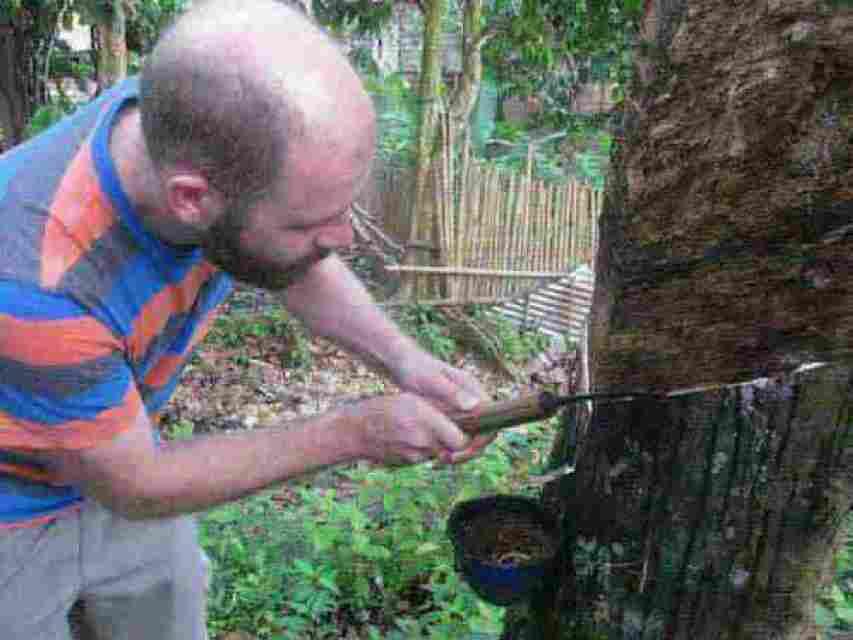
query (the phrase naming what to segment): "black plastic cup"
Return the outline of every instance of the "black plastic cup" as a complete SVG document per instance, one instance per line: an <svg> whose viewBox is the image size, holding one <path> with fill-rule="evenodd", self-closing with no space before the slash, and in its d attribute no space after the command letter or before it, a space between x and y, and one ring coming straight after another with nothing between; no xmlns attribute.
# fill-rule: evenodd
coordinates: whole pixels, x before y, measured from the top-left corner
<svg viewBox="0 0 853 640"><path fill-rule="evenodd" d="M521 496L495 495L462 502L455 506L448 521L447 531L454 548L456 567L466 582L482 598L493 605L508 606L528 599L549 573L553 570L560 543L559 529L556 520L545 511L536 500ZM524 535L540 548L534 557L527 557L522 543L517 551L505 550L496 558L496 548L507 543L501 540L501 534Z"/></svg>

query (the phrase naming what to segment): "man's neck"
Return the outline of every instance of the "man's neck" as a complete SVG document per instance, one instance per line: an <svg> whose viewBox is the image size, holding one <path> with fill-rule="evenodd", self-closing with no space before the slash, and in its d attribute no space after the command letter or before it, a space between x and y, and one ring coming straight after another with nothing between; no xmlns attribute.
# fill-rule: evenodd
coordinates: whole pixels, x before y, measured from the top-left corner
<svg viewBox="0 0 853 640"><path fill-rule="evenodd" d="M144 142L139 109L134 106L126 107L119 115L110 134L110 153L115 165L121 185L146 229L164 242L171 245L192 245L198 242L197 234L181 227L169 214L165 199L162 193L157 172L149 156Z"/></svg>
<svg viewBox="0 0 853 640"><path fill-rule="evenodd" d="M110 154L114 162L122 188L136 208L143 210L151 208L150 186L155 178L148 173L153 170L143 143L139 110L131 105L120 112L111 130L109 144Z"/></svg>

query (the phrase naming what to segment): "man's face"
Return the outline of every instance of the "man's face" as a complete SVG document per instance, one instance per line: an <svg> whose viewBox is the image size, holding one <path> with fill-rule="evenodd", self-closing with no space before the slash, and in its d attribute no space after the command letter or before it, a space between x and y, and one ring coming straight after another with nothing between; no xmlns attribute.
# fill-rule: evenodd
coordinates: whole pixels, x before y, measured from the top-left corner
<svg viewBox="0 0 853 640"><path fill-rule="evenodd" d="M229 211L210 229L204 251L209 260L238 279L250 284L270 289L284 289L300 279L310 268L336 250L350 246L353 240L351 221L351 206L365 181L373 150L372 143L345 147L304 144L294 150L284 168L287 176L281 180L284 188L277 188L260 200L240 205Z"/></svg>

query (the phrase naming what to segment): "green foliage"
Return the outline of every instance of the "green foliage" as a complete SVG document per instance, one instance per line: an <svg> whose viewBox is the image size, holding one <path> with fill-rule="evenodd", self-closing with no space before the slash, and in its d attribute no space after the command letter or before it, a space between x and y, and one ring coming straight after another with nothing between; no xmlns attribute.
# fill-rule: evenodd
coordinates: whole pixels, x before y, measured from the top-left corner
<svg viewBox="0 0 853 640"><path fill-rule="evenodd" d="M508 28L500 31L484 50L485 61L499 73L504 86L512 92L527 96L540 91L547 82L564 73L566 61L584 57L606 55L621 58L622 51L626 50L632 30L641 10L641 0L572 0L521 0L520 7L510 0L495 0L492 22L502 19L507 22Z"/></svg>
<svg viewBox="0 0 853 640"><path fill-rule="evenodd" d="M351 30L365 34L380 35L383 28L387 25L393 14L394 0L351 0L333 1L315 3L314 10L316 19L322 24L331 26L339 30Z"/></svg>
<svg viewBox="0 0 853 640"><path fill-rule="evenodd" d="M24 139L29 139L44 131L71 113L76 109L76 105L66 96L60 92L58 99L50 102L36 109L32 117L27 124L24 133Z"/></svg>
<svg viewBox="0 0 853 640"><path fill-rule="evenodd" d="M450 361L453 355L458 351L459 347L444 316L436 308L425 305L410 304L402 307L396 319L402 330L415 339L421 347L442 360Z"/></svg>
<svg viewBox="0 0 853 640"><path fill-rule="evenodd" d="M396 319L402 330L417 340L421 347L443 360L450 362L462 347L454 334L454 327L438 309L427 305L409 304L400 308ZM550 337L533 327L519 328L507 319L495 314L487 314L487 308L477 305L470 305L464 310L476 321L481 321L485 331L490 334L502 356L514 364L523 363L546 349L550 343Z"/></svg>
<svg viewBox="0 0 853 640"><path fill-rule="evenodd" d="M494 322L496 329L496 336L502 353L511 363L518 364L524 363L547 349L550 343L550 339L547 335L532 328L519 328L507 319L496 315Z"/></svg>
<svg viewBox="0 0 853 640"><path fill-rule="evenodd" d="M621 86L628 81L630 70L630 49L636 23L642 11L642 0L495 0L484 3L481 27L490 36L483 49L483 58L488 76L495 81L503 95L544 95L552 99L548 109L559 124L571 111L567 89L589 79L610 80ZM317 5L316 14L321 23L341 32L378 36L391 19L394 0L331 0ZM459 32L460 3L450 2L448 13L449 32ZM592 59L589 65L578 64L578 60Z"/></svg>
<svg viewBox="0 0 853 640"><path fill-rule="evenodd" d="M835 575L832 584L822 595L819 599L816 612L817 623L822 629L824 638L847 637L853 630L853 513L849 513L846 518L845 526L846 538L835 559Z"/></svg>
<svg viewBox="0 0 853 640"><path fill-rule="evenodd" d="M533 147L533 174L536 179L561 181L570 176L603 190L613 141L603 117L572 114L564 117L562 129L543 138L534 136L528 129L538 125L547 128L553 123L535 121L530 125L522 125L506 122L499 122L490 146L491 162L499 167L519 171L527 170L528 150Z"/></svg>
<svg viewBox="0 0 853 640"><path fill-rule="evenodd" d="M310 349L310 342L303 326L281 309L272 309L261 313L239 313L223 314L216 319L207 337L208 341L230 349L246 348L255 342L270 338L278 338L282 341L277 345L283 347L279 352L282 366L291 369L305 369L313 363L313 355Z"/></svg>
<svg viewBox="0 0 853 640"><path fill-rule="evenodd" d="M126 35L128 50L138 55L147 53L153 46L158 36L173 19L187 8L188 4L187 0L142 0L134 3L133 9L128 16ZM139 59L137 56L134 67L138 68Z"/></svg>
<svg viewBox="0 0 853 640"><path fill-rule="evenodd" d="M414 151L419 115L417 94L403 74L393 74L383 77L376 74L365 74L363 78L367 90L373 98L376 106L378 131L379 130L377 152L384 166L412 166L414 162Z"/></svg>
<svg viewBox="0 0 853 640"><path fill-rule="evenodd" d="M261 638L271 638L280 628L279 613L291 595L284 587L289 568L287 561L296 551L293 546L295 523L286 513L281 512L269 495L262 495L237 503L229 504L207 513L200 523L200 542L212 562L213 577L208 598L208 626L214 638L220 632L236 629L250 630Z"/></svg>
<svg viewBox="0 0 853 640"><path fill-rule="evenodd" d="M469 637L474 633L498 635L504 611L480 601L454 571L452 549L444 531L446 519L455 502L497 492L520 492L532 466L545 457L553 432L547 426L533 426L522 433L504 433L481 457L460 467L416 466L393 470L357 465L335 474L335 489L298 488L299 504L282 509L270 493L212 510L201 520L201 542L215 564L209 606L210 629L214 634L234 630L248 630L261 639L303 640L341 638L409 640L416 637L448 640Z"/></svg>

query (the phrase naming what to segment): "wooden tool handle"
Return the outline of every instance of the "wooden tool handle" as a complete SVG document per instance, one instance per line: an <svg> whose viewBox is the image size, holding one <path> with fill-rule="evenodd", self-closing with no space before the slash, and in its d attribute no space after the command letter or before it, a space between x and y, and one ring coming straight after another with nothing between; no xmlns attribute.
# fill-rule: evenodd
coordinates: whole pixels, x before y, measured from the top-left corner
<svg viewBox="0 0 853 640"><path fill-rule="evenodd" d="M459 412L448 415L466 434L473 436L497 431L505 428L517 426L529 422L546 418L554 412L554 407L547 400L547 394L529 394L519 398L482 405L470 412Z"/></svg>

